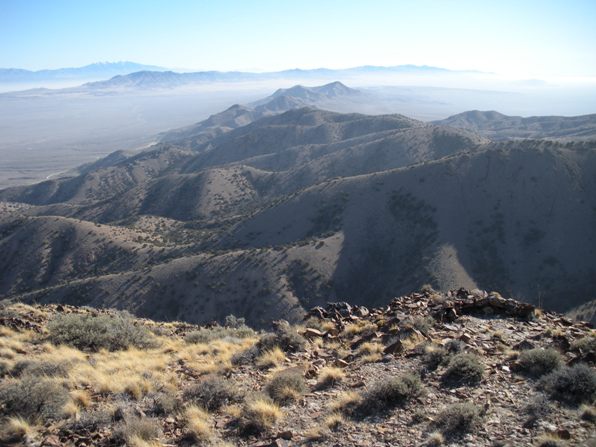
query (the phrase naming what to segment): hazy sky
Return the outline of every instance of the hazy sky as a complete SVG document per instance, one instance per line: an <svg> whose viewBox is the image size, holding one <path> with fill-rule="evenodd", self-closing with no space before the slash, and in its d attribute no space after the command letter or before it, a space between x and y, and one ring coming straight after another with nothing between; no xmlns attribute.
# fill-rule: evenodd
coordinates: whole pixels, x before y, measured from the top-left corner
<svg viewBox="0 0 596 447"><path fill-rule="evenodd" d="M495 72L517 77L596 76L596 0L363 0L359 1L311 0L133 0L0 0L0 67L18 67L32 69L78 66L98 61L127 60L170 67L204 70L268 70L326 67L335 68L365 65L425 64L454 69L471 69Z"/></svg>

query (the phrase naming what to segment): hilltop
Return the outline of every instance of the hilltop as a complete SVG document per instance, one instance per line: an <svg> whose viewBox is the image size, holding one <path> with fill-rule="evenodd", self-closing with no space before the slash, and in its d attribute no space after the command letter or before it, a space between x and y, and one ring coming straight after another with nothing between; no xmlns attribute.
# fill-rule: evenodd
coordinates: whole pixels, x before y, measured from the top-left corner
<svg viewBox="0 0 596 447"><path fill-rule="evenodd" d="M390 300L376 309L336 302L311 309L299 326L277 321L272 332L256 332L232 316L204 327L181 322L158 323L107 309L100 310L62 305L29 305L8 302L0 307L0 376L0 415L7 417L0 427L0 442L6 445L78 446L82 445L142 447L180 445L246 446L337 445L381 446L386 445L418 446L461 445L488 446L537 446L594 445L596 382L596 333L585 324L573 322L559 315L484 291L460 289L442 293L429 289Z"/></svg>

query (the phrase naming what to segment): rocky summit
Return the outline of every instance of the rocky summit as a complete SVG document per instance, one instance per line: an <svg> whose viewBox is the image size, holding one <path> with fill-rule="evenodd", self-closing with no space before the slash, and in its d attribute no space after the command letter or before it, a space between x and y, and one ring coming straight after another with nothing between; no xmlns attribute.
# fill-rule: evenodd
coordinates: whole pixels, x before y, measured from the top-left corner
<svg viewBox="0 0 596 447"><path fill-rule="evenodd" d="M256 331L234 316L202 326L179 322L159 322L136 318L121 311L62 305L29 305L16 302L3 304L0 311L0 411L7 422L0 433L2 446L185 446L200 445L283 446L306 445L339 446L553 446L595 445L596 397L596 334L590 325L490 292L461 289L442 293L430 288L394 299L376 309L339 302L311 308L300 325L277 320L270 331Z"/></svg>

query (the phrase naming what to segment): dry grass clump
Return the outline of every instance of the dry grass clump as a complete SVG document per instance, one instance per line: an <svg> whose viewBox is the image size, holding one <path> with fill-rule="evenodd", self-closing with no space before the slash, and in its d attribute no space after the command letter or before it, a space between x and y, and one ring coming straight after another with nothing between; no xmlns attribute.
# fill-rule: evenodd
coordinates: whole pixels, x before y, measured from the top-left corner
<svg viewBox="0 0 596 447"><path fill-rule="evenodd" d="M134 319L126 312L118 312L113 314L105 315L81 314L68 314L56 316L47 326L49 332L48 339L56 345L63 344L71 346L81 350L96 352L102 349L113 351L125 349L131 346L143 349L155 347L155 339L148 329L135 323Z"/></svg>
<svg viewBox="0 0 596 447"><path fill-rule="evenodd" d="M445 372L442 377L442 382L446 385L450 386L473 385L477 385L482 379L484 375L484 367L477 355L470 353L461 353L452 357Z"/></svg>
<svg viewBox="0 0 596 447"><path fill-rule="evenodd" d="M20 417L9 417L0 427L0 443L14 443L27 440L33 438L35 431L33 427L24 419Z"/></svg>
<svg viewBox="0 0 596 447"><path fill-rule="evenodd" d="M269 397L262 395L258 395L247 399L242 408L239 424L241 434L245 435L258 434L271 429L283 416L282 410Z"/></svg>
<svg viewBox="0 0 596 447"><path fill-rule="evenodd" d="M116 441L125 442L129 445L136 446L146 445L159 440L162 434L161 427L156 419L143 417L131 416L125 419L116 429L113 434L113 439Z"/></svg>
<svg viewBox="0 0 596 447"><path fill-rule="evenodd" d="M324 425L329 429L334 431L338 429L340 427L345 424L346 421L340 413L335 412L330 415L326 417L324 421Z"/></svg>
<svg viewBox="0 0 596 447"><path fill-rule="evenodd" d="M362 402L363 398L359 393L353 391L344 392L339 394L335 400L331 402L330 407L330 411L335 412L340 411L345 414L353 414Z"/></svg>
<svg viewBox="0 0 596 447"><path fill-rule="evenodd" d="M353 323L347 324L341 334L347 337L350 338L356 335L373 332L378 329L377 325L369 321L365 320L360 320Z"/></svg>
<svg viewBox="0 0 596 447"><path fill-rule="evenodd" d="M551 398L564 402L571 405L578 405L584 403L592 403L596 397L596 372L587 365L579 363L571 367L564 367L554 371L542 379L540 386Z"/></svg>
<svg viewBox="0 0 596 447"><path fill-rule="evenodd" d="M282 405L297 400L306 390L306 385L301 371L293 369L277 372L266 386L265 390L270 397L277 403Z"/></svg>
<svg viewBox="0 0 596 447"><path fill-rule="evenodd" d="M330 387L341 382L345 378L346 374L341 368L328 366L321 369L319 373L318 380L316 387L319 389Z"/></svg>
<svg viewBox="0 0 596 447"><path fill-rule="evenodd" d="M362 400L355 410L355 415L365 416L390 410L395 407L405 405L406 403L423 394L423 387L419 377L410 373L405 373L398 376L377 382L362 395Z"/></svg>
<svg viewBox="0 0 596 447"><path fill-rule="evenodd" d="M530 377L538 378L553 371L561 366L562 362L561 354L552 348L544 349L537 348L520 352L516 365L516 369L521 373Z"/></svg>
<svg viewBox="0 0 596 447"><path fill-rule="evenodd" d="M256 358L255 363L257 367L262 368L268 368L278 366L283 363L286 358L285 354L277 345L271 349L265 351Z"/></svg>
<svg viewBox="0 0 596 447"><path fill-rule="evenodd" d="M442 434L450 437L459 436L473 431L481 425L482 419L482 415L480 410L475 404L467 403L459 403L448 406L444 410L440 412L436 419L435 424Z"/></svg>
<svg viewBox="0 0 596 447"><path fill-rule="evenodd" d="M213 435L211 420L210 415L203 409L195 405L191 405L185 409L184 416L186 436L199 443L207 443L212 439Z"/></svg>
<svg viewBox="0 0 596 447"><path fill-rule="evenodd" d="M432 432L428 437L427 439L423 445L425 447L438 447L444 444L445 440L444 437L441 432Z"/></svg>
<svg viewBox="0 0 596 447"><path fill-rule="evenodd" d="M238 401L241 397L240 392L232 382L221 377L213 375L207 377L186 389L184 393L184 399L192 402L209 411L214 411L218 410L223 406Z"/></svg>
<svg viewBox="0 0 596 447"><path fill-rule="evenodd" d="M3 415L11 417L19 416L30 421L34 421L39 420L43 421L54 418L58 418L62 415L62 411L69 398L68 390L59 382L53 379L27 376L21 379L13 379L5 380L0 386L0 401L3 405L0 409Z"/></svg>
<svg viewBox="0 0 596 447"><path fill-rule="evenodd" d="M243 351L234 354L231 358L231 363L234 365L248 364L254 362L256 358L268 351L272 351L276 348L280 349L284 352L295 352L303 350L307 343L305 338L297 331L295 327L290 325L286 320L275 322L274 332L265 334L261 337L255 345Z"/></svg>

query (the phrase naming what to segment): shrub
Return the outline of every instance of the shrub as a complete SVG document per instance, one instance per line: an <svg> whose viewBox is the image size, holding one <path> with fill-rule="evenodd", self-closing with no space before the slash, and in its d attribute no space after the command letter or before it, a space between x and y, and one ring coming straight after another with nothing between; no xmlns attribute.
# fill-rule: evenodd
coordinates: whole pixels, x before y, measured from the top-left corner
<svg viewBox="0 0 596 447"><path fill-rule="evenodd" d="M228 328L236 328L234 329L243 328L247 328L245 320L246 319L241 317L239 318L232 314L226 316L224 322L224 326Z"/></svg>
<svg viewBox="0 0 596 447"><path fill-rule="evenodd" d="M276 323L275 328L273 333L265 334L256 345L260 352L274 348L272 347L278 346L285 352L295 352L303 350L306 345L306 339L295 330L287 321L281 321Z"/></svg>
<svg viewBox="0 0 596 447"><path fill-rule="evenodd" d="M435 423L438 429L446 436L458 436L472 431L480 425L482 418L481 413L478 407L470 403L458 403L449 406L439 413Z"/></svg>
<svg viewBox="0 0 596 447"><path fill-rule="evenodd" d="M596 353L596 336L587 336L576 340L571 343L571 349L578 351L583 351L589 353Z"/></svg>
<svg viewBox="0 0 596 447"><path fill-rule="evenodd" d="M188 388L184 393L184 399L192 402L209 411L214 411L219 409L223 406L238 400L241 396L234 384L218 376L208 376L196 384Z"/></svg>
<svg viewBox="0 0 596 447"><path fill-rule="evenodd" d="M364 416L375 413L385 411L404 404L422 394L423 390L422 384L419 377L408 373L406 373L396 377L380 381L375 384L363 394L361 403L358 406L355 413Z"/></svg>
<svg viewBox="0 0 596 447"><path fill-rule="evenodd" d="M19 416L28 420L34 421L38 419L43 420L54 418L62 414L62 409L70 397L67 389L55 380L31 376L27 376L19 380L15 379L6 381L0 385L0 402L3 402L3 406L0 410L7 416Z"/></svg>
<svg viewBox="0 0 596 447"><path fill-rule="evenodd" d="M473 385L477 384L482 380L484 373L484 367L477 355L469 353L461 353L454 356L450 361L447 369L443 375L442 378L443 383L450 386Z"/></svg>
<svg viewBox="0 0 596 447"><path fill-rule="evenodd" d="M459 353L463 351L465 347L465 343L460 340L457 340L453 339L448 341L447 342L444 346L446 350L450 353L455 354Z"/></svg>
<svg viewBox="0 0 596 447"><path fill-rule="evenodd" d="M419 316L412 319L411 323L413 327L422 333L426 335L429 333L430 329L434 326L435 322L434 318L430 317L423 317Z"/></svg>
<svg viewBox="0 0 596 447"><path fill-rule="evenodd" d="M570 367L564 367L556 370L543 378L540 385L552 398L561 401L574 405L585 403L591 403L596 397L596 372L588 366L580 363Z"/></svg>
<svg viewBox="0 0 596 447"><path fill-rule="evenodd" d="M306 390L306 385L302 373L294 369L290 369L276 373L267 385L265 389L268 395L278 404L284 404L298 399Z"/></svg>
<svg viewBox="0 0 596 447"><path fill-rule="evenodd" d="M96 431L103 427L110 425L112 423L113 413L104 408L100 410L88 411L84 411L80 413L78 418L70 420L66 427L73 431L82 431L82 430L90 432Z"/></svg>
<svg viewBox="0 0 596 447"><path fill-rule="evenodd" d="M106 349L112 351L124 349L133 346L144 349L155 346L155 340L150 331L144 327L136 325L131 316L126 311L108 315L76 314L59 315L48 323L49 339L54 344L66 344L82 350L97 351L101 349Z"/></svg>
<svg viewBox="0 0 596 447"><path fill-rule="evenodd" d="M262 395L258 395L252 397L246 401L242 409L239 426L241 434L248 435L261 433L272 428L275 424L282 416L282 411L269 397Z"/></svg>
<svg viewBox="0 0 596 447"><path fill-rule="evenodd" d="M333 367L324 367L320 371L316 387L319 389L326 388L334 385L342 381L345 377L345 372L341 368Z"/></svg>
<svg viewBox="0 0 596 447"><path fill-rule="evenodd" d="M524 412L528 415L528 419L526 423L527 426L533 426L538 420L547 416L551 412L551 408L549 402L545 397L541 395L535 398L528 403L524 409Z"/></svg>
<svg viewBox="0 0 596 447"><path fill-rule="evenodd" d="M580 418L585 421L592 422L592 423L596 422L596 408L590 406L584 405L580 408Z"/></svg>
<svg viewBox="0 0 596 447"><path fill-rule="evenodd" d="M228 327L217 326L210 328L200 328L187 334L184 340L189 343L208 343L211 341L224 338L237 338L242 339L251 337L255 335L255 331L246 326L234 327Z"/></svg>
<svg viewBox="0 0 596 447"><path fill-rule="evenodd" d="M422 361L428 370L432 371L438 368L438 366L446 362L448 358L448 351L442 347L434 345L427 345L425 348L424 353L422 357Z"/></svg>
<svg viewBox="0 0 596 447"><path fill-rule="evenodd" d="M156 419L143 417L132 416L125 419L125 421L118 426L114 432L113 437L116 441L123 441L130 445L139 444L139 440L144 441L150 441L158 439L162 433L158 422Z"/></svg>
<svg viewBox="0 0 596 447"><path fill-rule="evenodd" d="M516 369L523 374L532 377L537 378L549 373L558 368L562 364L561 356L557 351L551 348L545 349L536 348L524 351L520 353L516 366Z"/></svg>
<svg viewBox="0 0 596 447"><path fill-rule="evenodd" d="M160 392L153 395L153 402L152 413L157 416L163 416L170 415L179 411L181 407L181 402L176 397L176 396L169 393L164 392Z"/></svg>
<svg viewBox="0 0 596 447"><path fill-rule="evenodd" d="M15 377L27 375L34 376L59 377L67 377L70 368L70 364L63 362L43 361L27 360L23 360L16 363L14 367L12 368L11 373Z"/></svg>
<svg viewBox="0 0 596 447"><path fill-rule="evenodd" d="M539 437L536 444L536 447L563 447L567 444L564 441L559 438L555 437L551 435L544 435L540 437Z"/></svg>
<svg viewBox="0 0 596 447"><path fill-rule="evenodd" d="M9 362L2 360L0 360L0 378L1 378L7 374L8 374L9 371L11 371L11 365Z"/></svg>

